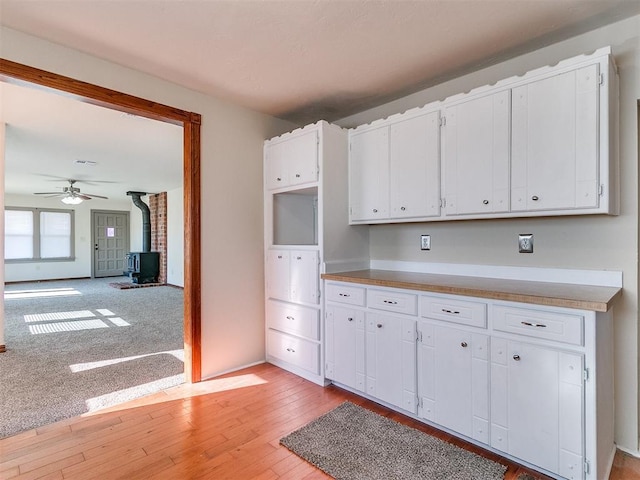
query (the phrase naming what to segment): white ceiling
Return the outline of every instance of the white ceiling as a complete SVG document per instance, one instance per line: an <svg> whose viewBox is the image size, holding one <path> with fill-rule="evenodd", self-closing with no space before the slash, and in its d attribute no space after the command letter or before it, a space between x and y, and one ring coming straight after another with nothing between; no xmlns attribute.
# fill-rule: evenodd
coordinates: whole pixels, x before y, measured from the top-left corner
<svg viewBox="0 0 640 480"><path fill-rule="evenodd" d="M320 119L335 120L486 66L617 20L640 13L640 0L172 0L85 0L0 0L0 23L7 26L185 86L301 125ZM41 188L25 176L30 170L52 175L125 183L119 172L134 168L137 158L147 165L163 165L161 142L146 141L136 128L152 128L141 119L110 112L97 123L88 111L79 112L70 107L65 109L84 121L66 121L59 111L46 117L22 115L21 125L10 119L8 148L29 145L31 154L7 161L7 187L31 182L32 190ZM153 167L133 184L127 182L125 188L158 191L166 188L160 179L152 187L141 182L152 177ZM96 167L69 168L69 162L96 157L99 163ZM104 195L114 184L95 186L78 185L84 191ZM163 140L179 133L167 133L176 127L152 122L163 132L152 136ZM63 131L62 125L79 127L87 129L100 124L99 131ZM55 156L51 145L66 143L70 149ZM102 121L114 125L114 136L107 132ZM14 168L21 168L24 178L14 177ZM38 149L34 141L50 141ZM41 125L47 118L57 127ZM91 107L77 103L79 109Z"/></svg>

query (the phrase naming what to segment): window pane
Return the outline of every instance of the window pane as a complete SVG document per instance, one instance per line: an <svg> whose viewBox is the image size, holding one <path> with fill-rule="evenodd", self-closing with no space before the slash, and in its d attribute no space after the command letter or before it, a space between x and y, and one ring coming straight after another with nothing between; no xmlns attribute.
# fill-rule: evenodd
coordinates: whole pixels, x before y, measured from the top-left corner
<svg viewBox="0 0 640 480"><path fill-rule="evenodd" d="M71 256L71 214L64 212L40 212L40 258L58 258Z"/></svg>
<svg viewBox="0 0 640 480"><path fill-rule="evenodd" d="M33 258L33 211L11 210L5 210L5 259L16 259Z"/></svg>

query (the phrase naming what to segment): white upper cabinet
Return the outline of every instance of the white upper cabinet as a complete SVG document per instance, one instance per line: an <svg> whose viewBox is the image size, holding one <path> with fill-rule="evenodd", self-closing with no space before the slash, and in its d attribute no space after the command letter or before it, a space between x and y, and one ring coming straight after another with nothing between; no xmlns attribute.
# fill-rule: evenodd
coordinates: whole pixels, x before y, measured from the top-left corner
<svg viewBox="0 0 640 480"><path fill-rule="evenodd" d="M440 155L440 120L439 111L392 123L390 127L389 169L390 175L390 218L413 218L437 216L440 214L440 177L439 173Z"/></svg>
<svg viewBox="0 0 640 480"><path fill-rule="evenodd" d="M598 156L598 122L600 79L598 65L594 64L583 68L547 78L518 87L513 90L512 175L512 210L523 211L586 208L597 208L599 199Z"/></svg>
<svg viewBox="0 0 640 480"><path fill-rule="evenodd" d="M618 86L617 72L609 46L588 55L578 56L485 86L350 130L350 223L378 223L591 214L619 214L619 179L617 154Z"/></svg>
<svg viewBox="0 0 640 480"><path fill-rule="evenodd" d="M350 220L355 221L374 220L388 218L389 214L389 135L388 126L366 131L350 137Z"/></svg>
<svg viewBox="0 0 640 480"><path fill-rule="evenodd" d="M318 135L316 131L309 131L289 139L265 146L265 155L267 159L267 183L267 189L275 189L316 182L318 178Z"/></svg>
<svg viewBox="0 0 640 480"><path fill-rule="evenodd" d="M510 90L505 90L497 93L469 100L446 108L444 113L446 121L444 129L445 146L443 162L445 199L445 215L457 215L508 212L509 206Z"/></svg>

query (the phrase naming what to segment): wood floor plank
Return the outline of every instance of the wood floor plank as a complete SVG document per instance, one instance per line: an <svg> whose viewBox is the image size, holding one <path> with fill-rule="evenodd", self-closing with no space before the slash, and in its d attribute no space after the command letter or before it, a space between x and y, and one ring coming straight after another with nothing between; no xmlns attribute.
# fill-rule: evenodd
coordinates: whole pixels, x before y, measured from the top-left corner
<svg viewBox="0 0 640 480"><path fill-rule="evenodd" d="M274 366L263 364L194 385L184 385L129 403L29 431L0 441L0 478L16 480L37 479L41 480L142 479L166 480L185 479L211 479L310 480L331 478L279 444L279 439L347 400L394 420L509 466L504 480L515 480L518 474L526 472L541 480L545 477L488 451L467 443L439 430L333 386L322 388ZM640 459L617 452L610 480L640 480Z"/></svg>

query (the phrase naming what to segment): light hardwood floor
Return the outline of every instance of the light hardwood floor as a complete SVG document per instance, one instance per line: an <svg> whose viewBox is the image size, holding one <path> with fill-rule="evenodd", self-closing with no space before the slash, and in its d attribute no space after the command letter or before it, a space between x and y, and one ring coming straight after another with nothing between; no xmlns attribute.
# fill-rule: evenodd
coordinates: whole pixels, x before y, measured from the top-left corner
<svg viewBox="0 0 640 480"><path fill-rule="evenodd" d="M533 473L501 457L460 441L444 433L335 387L322 388L271 365L264 364L198 384L182 386L107 410L67 420L0 440L0 479L172 479L323 479L330 478L278 444L280 438L347 400L508 465L506 480L514 480L522 472ZM618 452L611 480L640 480L640 460Z"/></svg>

